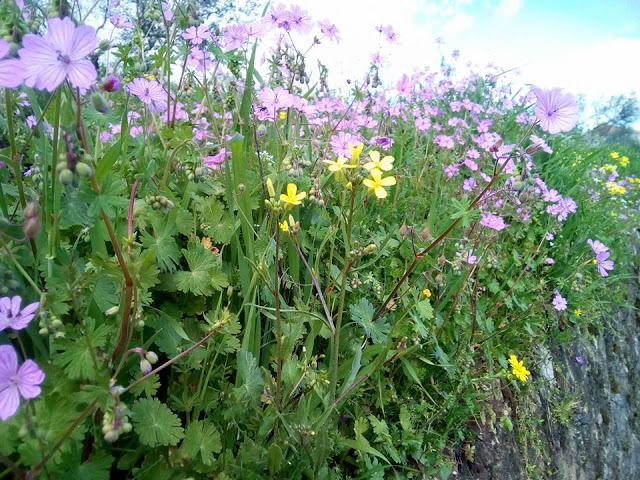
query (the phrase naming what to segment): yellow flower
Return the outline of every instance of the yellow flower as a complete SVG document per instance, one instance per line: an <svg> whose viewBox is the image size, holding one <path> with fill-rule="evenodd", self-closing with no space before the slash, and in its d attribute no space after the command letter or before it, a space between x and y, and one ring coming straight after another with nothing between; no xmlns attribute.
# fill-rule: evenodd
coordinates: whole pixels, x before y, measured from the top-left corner
<svg viewBox="0 0 640 480"><path fill-rule="evenodd" d="M602 168L607 171L614 171L617 169L617 165L611 164L604 164Z"/></svg>
<svg viewBox="0 0 640 480"><path fill-rule="evenodd" d="M267 178L266 183L267 190L270 197L270 198L274 198L275 196L275 191L272 180L269 178Z"/></svg>
<svg viewBox="0 0 640 480"><path fill-rule="evenodd" d="M623 195L627 192L625 187L614 182L607 182L606 186L610 195Z"/></svg>
<svg viewBox="0 0 640 480"><path fill-rule="evenodd" d="M386 156L380 159L380 153L376 151L372 151L368 153L371 161L363 165L368 170L377 169L383 171L390 171L393 167L394 157L390 156Z"/></svg>
<svg viewBox="0 0 640 480"><path fill-rule="evenodd" d="M382 199L386 197L387 193L384 187L396 185L396 178L391 176L383 178L381 177L382 173L379 169L375 168L370 171L371 179L364 179L363 184L369 188L369 192L374 192L377 198Z"/></svg>
<svg viewBox="0 0 640 480"><path fill-rule="evenodd" d="M363 149L364 145L362 142L358 142L355 146L351 144L348 145L349 149L350 150L352 154L351 159L351 163L355 165Z"/></svg>
<svg viewBox="0 0 640 480"><path fill-rule="evenodd" d="M327 160L323 160L323 163L327 163L329 171L335 173L336 180L341 181L345 179L343 169L348 168L346 169L351 169L356 167L356 165L350 165L345 157L339 157L336 161Z"/></svg>
<svg viewBox="0 0 640 480"><path fill-rule="evenodd" d="M280 120L284 120L286 117L286 112L284 111L280 111L279 114L279 118Z"/></svg>
<svg viewBox="0 0 640 480"><path fill-rule="evenodd" d="M512 372L520 381L526 382L527 378L531 373L524 367L523 361L518 361L517 357L512 354L509 358L509 363L512 367Z"/></svg>
<svg viewBox="0 0 640 480"><path fill-rule="evenodd" d="M283 232L287 233L289 232L289 228L288 224L286 220L285 220L280 223L280 228Z"/></svg>
<svg viewBox="0 0 640 480"><path fill-rule="evenodd" d="M156 79L155 75L151 74L143 74L143 76L147 79L152 81Z"/></svg>
<svg viewBox="0 0 640 480"><path fill-rule="evenodd" d="M574 314L577 316L581 316L582 312L580 308L574 310Z"/></svg>
<svg viewBox="0 0 640 480"><path fill-rule="evenodd" d="M290 182L287 186L287 194L281 194L280 197L281 202L283 202L287 210L292 208L296 205L300 205L305 197L306 199L306 192L297 193L297 186Z"/></svg>
<svg viewBox="0 0 640 480"><path fill-rule="evenodd" d="M612 152L611 151L610 156L612 159L617 159L619 156L618 152Z"/></svg>
<svg viewBox="0 0 640 480"><path fill-rule="evenodd" d="M626 167L629 163L629 160L627 156L622 156L619 161L619 163L622 167Z"/></svg>
<svg viewBox="0 0 640 480"><path fill-rule="evenodd" d="M432 294L431 293L430 289L426 288L422 290L422 293L425 297L430 298Z"/></svg>

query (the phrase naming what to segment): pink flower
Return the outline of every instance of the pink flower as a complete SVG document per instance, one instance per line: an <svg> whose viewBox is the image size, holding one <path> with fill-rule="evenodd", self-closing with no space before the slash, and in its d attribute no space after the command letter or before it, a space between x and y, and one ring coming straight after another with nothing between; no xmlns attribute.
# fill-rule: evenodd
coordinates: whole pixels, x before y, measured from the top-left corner
<svg viewBox="0 0 640 480"><path fill-rule="evenodd" d="M110 75L102 82L101 87L105 92L114 92L120 89L122 86L120 79L114 75Z"/></svg>
<svg viewBox="0 0 640 480"><path fill-rule="evenodd" d="M186 29L182 36L184 39L189 40L194 45L198 45L206 39L211 39L212 35L209 31L204 24L196 27L192 26Z"/></svg>
<svg viewBox="0 0 640 480"><path fill-rule="evenodd" d="M347 158L351 158L352 154L350 146L354 146L358 143L358 139L353 135L347 132L340 132L336 135L333 135L330 139L330 143L334 152L336 156L342 156Z"/></svg>
<svg viewBox="0 0 640 480"><path fill-rule="evenodd" d="M566 310L567 306L567 300L561 296L560 292L556 291L554 297L552 301L552 304L555 310L559 311L563 311Z"/></svg>
<svg viewBox="0 0 640 480"><path fill-rule="evenodd" d="M174 14L168 2L162 2L162 10L164 17L164 19L168 22L169 22L174 18Z"/></svg>
<svg viewBox="0 0 640 480"><path fill-rule="evenodd" d="M25 399L31 399L37 397L41 392L39 385L43 382L45 375L35 362L28 358L19 368L17 355L13 346L9 345L0 345L0 418L4 421L14 415L19 406L21 396Z"/></svg>
<svg viewBox="0 0 640 480"><path fill-rule="evenodd" d="M489 213L483 213L481 217L480 224L495 230L500 231L508 226L504 221L502 217Z"/></svg>
<svg viewBox="0 0 640 480"><path fill-rule="evenodd" d="M297 5L293 5L287 13L284 20L288 23L288 30L296 31L302 34L307 34L311 32L312 28L312 20L307 11L303 10Z"/></svg>
<svg viewBox="0 0 640 480"><path fill-rule="evenodd" d="M6 297L0 298L0 331L9 328L16 330L24 329L35 316L35 312L39 306L39 302L35 302L28 305L21 310L20 306L23 299L19 296L15 296L12 298Z"/></svg>
<svg viewBox="0 0 640 480"><path fill-rule="evenodd" d="M220 169L220 166L224 163L227 153L226 148L221 148L218 154L211 156L204 157L203 161L206 166L210 168L215 170Z"/></svg>
<svg viewBox="0 0 640 480"><path fill-rule="evenodd" d="M26 34L23 38L23 47L19 51L20 58L25 69L25 85L53 92L61 83L67 79L76 87L83 88L90 88L95 81L97 74L95 67L90 61L84 58L94 50L97 39L94 28L84 25L76 28L69 17L63 19L55 18L48 20L48 32L41 37L33 34Z"/></svg>
<svg viewBox="0 0 640 480"><path fill-rule="evenodd" d="M326 19L317 23L321 31L325 36L325 37L331 41L336 41L334 42L339 43L341 39L340 37L338 28L334 24L330 23L328 19Z"/></svg>
<svg viewBox="0 0 640 480"><path fill-rule="evenodd" d="M596 255L595 263L599 273L603 277L607 277L608 275L607 271L611 271L614 267L614 263L612 260L608 260L610 254L607 250L606 252L601 252Z"/></svg>
<svg viewBox="0 0 640 480"><path fill-rule="evenodd" d="M535 88L532 90L537 99L535 114L540 123L542 129L552 134L570 131L577 123L579 116L578 117L579 106L572 94L563 94L560 88L555 88L548 90L543 90Z"/></svg>
<svg viewBox="0 0 640 480"><path fill-rule="evenodd" d="M122 29L132 28L133 26L134 25L123 16L117 13L116 13L109 16L109 20L115 28Z"/></svg>
<svg viewBox="0 0 640 480"><path fill-rule="evenodd" d="M132 94L137 96L143 103L147 104L152 112L157 113L163 111L167 108L167 94L162 86L159 82L140 77L133 79L133 81L127 85L127 90Z"/></svg>
<svg viewBox="0 0 640 480"><path fill-rule="evenodd" d="M599 255L597 254L605 253L609 251L609 249L606 245L601 242L597 240L594 241L588 238L587 242L593 250L594 254Z"/></svg>
<svg viewBox="0 0 640 480"><path fill-rule="evenodd" d="M266 87L261 90L258 94L258 99L262 102L262 106L268 108L272 114L276 110L286 109L293 106L294 96L282 87L277 87L273 89Z"/></svg>
<svg viewBox="0 0 640 480"><path fill-rule="evenodd" d="M233 50L241 47L246 39L248 33L247 29L244 25L240 24L232 24L227 27L223 35L223 42L226 50Z"/></svg>
<svg viewBox="0 0 640 480"><path fill-rule="evenodd" d="M7 88L16 88L21 84L24 78L24 69L22 64L17 59L8 59L4 60L0 60L0 87ZM7 41L0 39L0 59L4 58L9 53L10 45Z"/></svg>

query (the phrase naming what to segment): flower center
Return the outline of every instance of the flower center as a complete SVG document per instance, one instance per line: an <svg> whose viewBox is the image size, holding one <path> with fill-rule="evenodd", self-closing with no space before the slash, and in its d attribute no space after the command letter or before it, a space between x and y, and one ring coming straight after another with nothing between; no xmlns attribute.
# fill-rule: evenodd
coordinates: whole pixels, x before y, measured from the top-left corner
<svg viewBox="0 0 640 480"><path fill-rule="evenodd" d="M70 59L69 55L65 55L63 54L59 51L57 51L58 55L58 60L68 65L71 63L71 59Z"/></svg>

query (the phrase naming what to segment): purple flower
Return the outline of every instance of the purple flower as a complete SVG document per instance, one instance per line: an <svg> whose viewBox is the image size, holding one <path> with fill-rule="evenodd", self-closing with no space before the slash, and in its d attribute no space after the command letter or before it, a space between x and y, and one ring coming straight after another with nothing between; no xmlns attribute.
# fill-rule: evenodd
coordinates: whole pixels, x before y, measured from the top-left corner
<svg viewBox="0 0 640 480"><path fill-rule="evenodd" d="M535 135L531 135L530 139L532 143L532 145L543 150L545 152L549 154L553 154L553 151L549 146L544 139Z"/></svg>
<svg viewBox="0 0 640 480"><path fill-rule="evenodd" d="M454 141L450 136L444 135L436 135L433 140L435 144L443 148L452 149L454 148L455 144L454 145Z"/></svg>
<svg viewBox="0 0 640 480"><path fill-rule="evenodd" d="M466 258L466 260L468 264L473 265L478 263L477 255L476 257L473 253L473 250L471 250L467 253Z"/></svg>
<svg viewBox="0 0 640 480"><path fill-rule="evenodd" d="M561 296L560 292L556 291L553 299L552 302L553 307L558 311L562 311L566 310L567 306L567 300Z"/></svg>
<svg viewBox="0 0 640 480"><path fill-rule="evenodd" d="M105 79L101 85L102 89L107 92L114 92L120 89L122 86L120 79L114 75L110 75Z"/></svg>
<svg viewBox="0 0 640 480"><path fill-rule="evenodd" d="M551 265L555 264L555 260L553 258L549 257L548 256L545 260L545 264Z"/></svg>
<svg viewBox="0 0 640 480"><path fill-rule="evenodd" d="M593 251L596 255L610 251L609 250L609 249L606 245L601 242L597 240L594 241L588 238L587 243L589 244Z"/></svg>
<svg viewBox="0 0 640 480"><path fill-rule="evenodd" d="M276 110L286 109L292 106L294 97L291 93L282 87L277 87L273 89L266 87L261 90L258 94L258 99L262 102L262 106L268 108L272 113Z"/></svg>
<svg viewBox="0 0 640 480"><path fill-rule="evenodd" d="M339 132L337 135L333 135L330 139L330 143L334 152L338 156L342 156L347 158L351 158L352 154L350 146L354 146L358 143L358 139L353 135L347 132Z"/></svg>
<svg viewBox="0 0 640 480"><path fill-rule="evenodd" d="M293 5L287 13L284 20L288 23L289 29L293 31L297 31L302 34L307 34L311 32L312 28L312 20L307 11L303 10L297 5Z"/></svg>
<svg viewBox="0 0 640 480"><path fill-rule="evenodd" d="M23 299L19 296L15 296L12 298L6 297L0 298L0 331L9 328L16 330L24 329L35 316L35 312L39 306L39 302L35 302L28 305L21 310L20 306Z"/></svg>
<svg viewBox="0 0 640 480"><path fill-rule="evenodd" d="M109 16L109 20L115 28L122 29L132 28L133 26L134 25L123 16L117 13L116 13Z"/></svg>
<svg viewBox="0 0 640 480"><path fill-rule="evenodd" d="M330 41L334 41L337 43L339 43L341 39L340 37L338 28L334 24L330 23L328 19L326 19L317 23L321 31Z"/></svg>
<svg viewBox="0 0 640 480"><path fill-rule="evenodd" d="M545 239L549 241L555 240L553 239L555 238L552 232L547 232L545 236Z"/></svg>
<svg viewBox="0 0 640 480"><path fill-rule="evenodd" d="M0 345L0 418L4 421L14 415L19 406L21 396L25 399L31 399L37 397L41 392L39 385L43 382L45 375L35 362L28 358L19 368L17 355L13 346L9 345Z"/></svg>
<svg viewBox="0 0 640 480"><path fill-rule="evenodd" d="M224 163L227 153L226 148L221 148L219 153L215 155L211 156L204 157L203 161L204 161L205 166L215 170L220 169L220 166Z"/></svg>
<svg viewBox="0 0 640 480"><path fill-rule="evenodd" d="M159 82L140 77L133 79L133 81L127 85L127 89L131 94L135 95L144 103L149 106L151 111L155 113L163 111L167 108L167 94L162 86Z"/></svg>
<svg viewBox="0 0 640 480"><path fill-rule="evenodd" d="M243 44L247 37L248 32L246 26L241 24L232 24L227 27L224 32L223 37L223 42L226 50L233 50L242 47Z"/></svg>
<svg viewBox="0 0 640 480"><path fill-rule="evenodd" d="M24 78L24 69L22 64L16 59L7 59L5 60L0 60L0 87L7 88L14 88L19 86L22 82ZM10 51L10 44L6 41L0 38L0 59L4 58Z"/></svg>
<svg viewBox="0 0 640 480"><path fill-rule="evenodd" d="M90 61L84 58L94 50L97 39L95 30L91 27L85 25L76 27L69 17L63 19L55 18L48 20L48 32L41 37L33 34L26 34L23 38L23 47L19 51L20 58L25 69L25 84L30 87L47 90L52 92L67 78L75 87L84 88L90 88L95 81L97 74L95 67Z"/></svg>
<svg viewBox="0 0 640 480"><path fill-rule="evenodd" d="M551 205L547 207L546 211L557 218L557 220L562 221L566 220L566 219L570 213L575 213L577 209L577 204L569 197L563 197L558 203Z"/></svg>
<svg viewBox="0 0 640 480"><path fill-rule="evenodd" d="M580 356L576 356L575 359L577 363L581 365L584 364L585 360L584 357Z"/></svg>
<svg viewBox="0 0 640 480"><path fill-rule="evenodd" d="M608 275L607 271L611 271L614 267L614 263L612 260L608 260L610 254L607 250L606 252L602 252L598 253L594 262L599 272L602 277L607 277Z"/></svg>
<svg viewBox="0 0 640 480"><path fill-rule="evenodd" d="M480 222L481 225L485 226L498 231L502 230L508 226L504 221L502 217L489 213L483 213Z"/></svg>
<svg viewBox="0 0 640 480"><path fill-rule="evenodd" d="M535 114L543 130L553 134L557 133L570 131L576 124L578 120L578 116L579 106L572 94L563 94L560 88L554 88L549 90L545 90L534 88L532 90L537 99Z"/></svg>
<svg viewBox="0 0 640 480"><path fill-rule="evenodd" d="M206 39L211 39L212 35L205 25L201 25L196 27L192 26L186 29L182 36L184 39L189 40L194 45L198 45Z"/></svg>
<svg viewBox="0 0 640 480"><path fill-rule="evenodd" d="M162 10L164 17L164 19L168 22L172 21L173 17L174 19L174 14L168 2L162 2Z"/></svg>

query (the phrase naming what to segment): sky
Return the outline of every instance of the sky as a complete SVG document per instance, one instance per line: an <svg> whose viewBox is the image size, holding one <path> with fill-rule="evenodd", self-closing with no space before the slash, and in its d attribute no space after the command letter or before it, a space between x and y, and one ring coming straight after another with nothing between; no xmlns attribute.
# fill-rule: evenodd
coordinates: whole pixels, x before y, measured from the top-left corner
<svg viewBox="0 0 640 480"><path fill-rule="evenodd" d="M340 46L324 41L313 53L328 63L335 77L361 78L370 63L370 56L382 43L374 26L391 24L399 36L399 44L383 47L387 54L386 71L399 76L425 66L439 66L441 55L449 58L452 51L458 48L461 58L482 66L492 62L507 70L516 68L519 73L515 78L523 84L531 84L543 87L561 87L574 94L585 94L590 101L620 93L640 92L640 0L357 0L297 0L298 4L316 20L327 18L339 27L342 39ZM436 37L441 37L445 44L438 46L435 42Z"/></svg>

